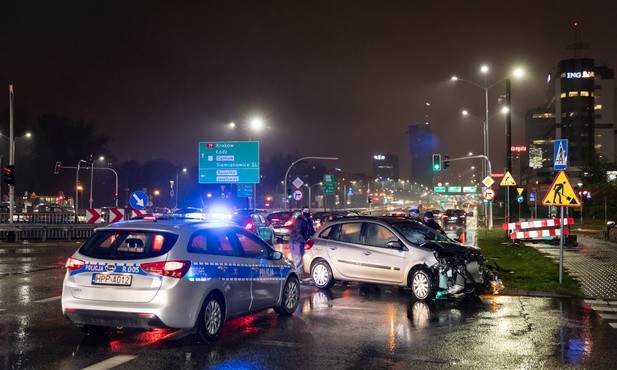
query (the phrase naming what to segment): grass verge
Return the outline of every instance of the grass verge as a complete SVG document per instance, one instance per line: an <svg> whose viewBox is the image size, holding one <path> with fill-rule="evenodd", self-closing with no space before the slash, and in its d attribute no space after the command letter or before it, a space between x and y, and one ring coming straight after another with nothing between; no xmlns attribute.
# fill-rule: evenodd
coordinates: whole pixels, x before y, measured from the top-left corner
<svg viewBox="0 0 617 370"><path fill-rule="evenodd" d="M498 265L502 269L512 272L495 271L506 288L548 292L580 298L584 296L581 287L580 282L563 271L562 284L559 284L559 264L554 262L534 248L529 246L510 244L503 230L478 230L478 244L484 256L488 260L488 264L494 266Z"/></svg>

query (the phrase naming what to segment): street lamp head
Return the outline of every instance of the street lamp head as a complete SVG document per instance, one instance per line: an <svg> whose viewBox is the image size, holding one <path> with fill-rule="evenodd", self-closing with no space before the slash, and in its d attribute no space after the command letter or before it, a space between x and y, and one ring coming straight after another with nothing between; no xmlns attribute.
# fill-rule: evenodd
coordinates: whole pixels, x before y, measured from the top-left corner
<svg viewBox="0 0 617 370"><path fill-rule="evenodd" d="M256 117L252 119L251 118L250 125L251 130L256 131L258 131L262 129L264 125L263 119L259 118L260 117Z"/></svg>
<svg viewBox="0 0 617 370"><path fill-rule="evenodd" d="M458 79L458 77L456 76L452 76L451 79L453 81L457 81Z"/></svg>
<svg viewBox="0 0 617 370"><path fill-rule="evenodd" d="M462 113L462 114L466 116L470 113L466 110L463 110Z"/></svg>
<svg viewBox="0 0 617 370"><path fill-rule="evenodd" d="M489 72L489 67L486 65L482 65L480 69L481 73L485 74Z"/></svg>
<svg viewBox="0 0 617 370"><path fill-rule="evenodd" d="M517 68L512 72L513 77L518 78L522 77L524 74L524 70L521 68Z"/></svg>
<svg viewBox="0 0 617 370"><path fill-rule="evenodd" d="M233 122L230 122L228 125L228 126L230 129L234 129L236 126L237 125Z"/></svg>

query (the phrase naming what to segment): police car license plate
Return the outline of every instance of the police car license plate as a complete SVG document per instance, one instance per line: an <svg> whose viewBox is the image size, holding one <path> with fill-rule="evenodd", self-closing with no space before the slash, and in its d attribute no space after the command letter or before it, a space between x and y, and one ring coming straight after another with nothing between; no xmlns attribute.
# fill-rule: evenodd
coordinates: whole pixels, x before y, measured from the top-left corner
<svg viewBox="0 0 617 370"><path fill-rule="evenodd" d="M132 275L114 274L93 274L92 280L92 284L97 285L107 285L126 286L130 286L132 283Z"/></svg>

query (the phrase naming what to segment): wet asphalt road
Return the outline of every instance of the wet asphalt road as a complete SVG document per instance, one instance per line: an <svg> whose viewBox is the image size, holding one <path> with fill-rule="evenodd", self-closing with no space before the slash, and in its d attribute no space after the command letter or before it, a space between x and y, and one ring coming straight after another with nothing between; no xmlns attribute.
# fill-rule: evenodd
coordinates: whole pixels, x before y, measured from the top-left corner
<svg viewBox="0 0 617 370"><path fill-rule="evenodd" d="M219 342L198 344L190 332L167 330L142 331L115 329L105 336L86 336L61 316L59 298L64 270L61 266L76 246L73 242L67 247L48 247L0 248L0 369L80 369L92 366L97 369L113 368L128 369L371 369L440 369L449 368L500 369L615 368L617 332L599 312L581 300L509 296L484 296L478 299L458 300L443 300L427 303L412 301L410 292L389 287L352 284L346 286L338 285L326 292L303 285L301 305L292 318L280 318L270 310L227 322Z"/></svg>

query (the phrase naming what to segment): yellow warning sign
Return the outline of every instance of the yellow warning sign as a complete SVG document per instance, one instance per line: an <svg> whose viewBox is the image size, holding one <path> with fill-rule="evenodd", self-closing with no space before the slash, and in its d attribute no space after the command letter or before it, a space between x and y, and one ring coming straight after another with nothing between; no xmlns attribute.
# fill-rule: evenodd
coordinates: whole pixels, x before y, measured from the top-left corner
<svg viewBox="0 0 617 370"><path fill-rule="evenodd" d="M500 186L515 186L517 185L513 177L510 173L511 172L507 171L504 176L500 184Z"/></svg>
<svg viewBox="0 0 617 370"><path fill-rule="evenodd" d="M562 170L558 173L544 199L542 202L543 205L552 206L550 205L561 206L580 206L580 201L572 186L570 181L565 171Z"/></svg>

